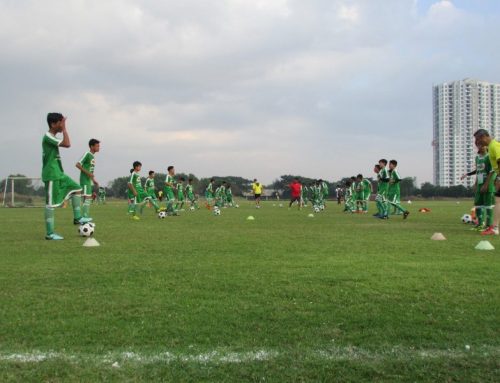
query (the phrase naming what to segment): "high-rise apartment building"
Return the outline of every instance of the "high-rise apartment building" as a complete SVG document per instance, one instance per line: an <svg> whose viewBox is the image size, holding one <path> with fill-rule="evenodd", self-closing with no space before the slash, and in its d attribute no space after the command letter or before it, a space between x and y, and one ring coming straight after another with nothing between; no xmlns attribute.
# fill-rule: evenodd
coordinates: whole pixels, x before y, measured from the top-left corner
<svg viewBox="0 0 500 383"><path fill-rule="evenodd" d="M471 177L463 181L460 180L461 175L474 169L474 159L477 151L474 144L473 133L480 128L488 130L492 136L500 138L500 85L472 79L465 80L449 82L433 86L433 136L434 158L434 184L441 186L450 186L459 185L472 186L475 178Z"/></svg>

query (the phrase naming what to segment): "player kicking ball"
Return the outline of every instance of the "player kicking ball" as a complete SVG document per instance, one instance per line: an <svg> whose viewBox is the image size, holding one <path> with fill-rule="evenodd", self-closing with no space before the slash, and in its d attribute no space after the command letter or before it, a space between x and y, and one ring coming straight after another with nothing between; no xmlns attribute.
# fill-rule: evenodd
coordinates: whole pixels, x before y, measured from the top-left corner
<svg viewBox="0 0 500 383"><path fill-rule="evenodd" d="M81 186L64 173L59 151L59 147L68 148L71 146L69 136L65 125L66 117L59 113L48 113L47 118L49 130L44 136L42 140L42 179L45 185L46 201L45 213L46 233L45 239L50 240L61 240L64 238L54 232L55 221L54 216L54 207L60 207L67 199L71 198L73 210L74 224L84 224L92 221L92 218L81 216L81 194L82 190ZM56 137L58 133L62 133L62 139Z"/></svg>

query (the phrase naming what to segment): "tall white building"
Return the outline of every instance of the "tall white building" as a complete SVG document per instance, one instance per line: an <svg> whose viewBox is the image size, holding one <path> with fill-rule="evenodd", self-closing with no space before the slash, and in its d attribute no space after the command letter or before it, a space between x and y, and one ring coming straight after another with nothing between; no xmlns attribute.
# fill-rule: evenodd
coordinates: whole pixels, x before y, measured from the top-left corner
<svg viewBox="0 0 500 383"><path fill-rule="evenodd" d="M434 158L434 184L441 186L451 186L458 185L473 186L475 177L471 177L463 181L459 179L461 175L474 169L474 160L476 153L473 134L478 128L486 129L493 137L500 137L500 85L472 79L467 79L459 81L449 82L433 86L433 136Z"/></svg>

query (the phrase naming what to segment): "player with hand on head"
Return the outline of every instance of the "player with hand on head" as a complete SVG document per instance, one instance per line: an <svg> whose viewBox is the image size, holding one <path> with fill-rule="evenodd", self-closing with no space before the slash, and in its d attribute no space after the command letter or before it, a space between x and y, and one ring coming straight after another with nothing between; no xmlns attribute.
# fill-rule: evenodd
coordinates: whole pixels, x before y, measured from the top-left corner
<svg viewBox="0 0 500 383"><path fill-rule="evenodd" d="M42 139L42 180L45 184L46 202L45 213L46 233L45 239L50 240L61 240L64 238L54 232L55 221L54 216L54 208L62 205L67 199L71 198L73 210L73 224L82 224L91 222L92 218L81 216L81 194L82 190L81 186L65 174L63 170L59 149L60 147L67 148L71 146L68 132L66 126L66 117L59 113L50 113L46 116L49 129ZM57 137L58 132L63 134L62 140Z"/></svg>
<svg viewBox="0 0 500 383"><path fill-rule="evenodd" d="M252 185L252 190L254 194L255 203L255 207L258 208L260 208L260 204L262 191L263 188L262 184L257 181L257 179L254 179Z"/></svg>
<svg viewBox="0 0 500 383"><path fill-rule="evenodd" d="M397 161L393 159L389 163L389 175L390 179L387 194L388 198L387 199L389 204L399 211L403 213L403 219L406 219L410 213L409 211L402 207L400 203L400 183L401 179L397 170Z"/></svg>

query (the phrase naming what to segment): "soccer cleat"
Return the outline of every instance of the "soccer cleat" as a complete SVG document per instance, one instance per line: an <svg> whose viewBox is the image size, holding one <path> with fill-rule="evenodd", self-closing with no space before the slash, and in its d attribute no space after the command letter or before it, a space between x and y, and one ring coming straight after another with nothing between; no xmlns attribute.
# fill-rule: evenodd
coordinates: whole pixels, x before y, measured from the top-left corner
<svg viewBox="0 0 500 383"><path fill-rule="evenodd" d="M45 238L47 240L62 240L65 239L61 236L57 234L53 233L52 234L46 235Z"/></svg>
<svg viewBox="0 0 500 383"><path fill-rule="evenodd" d="M140 219L141 218L136 215L134 215L130 218L132 218L132 220L139 221Z"/></svg>
<svg viewBox="0 0 500 383"><path fill-rule="evenodd" d="M486 236L487 235L497 235L499 234L499 230L493 226L489 226L486 230L482 231L481 234L482 235Z"/></svg>
<svg viewBox="0 0 500 383"><path fill-rule="evenodd" d="M378 216L379 219L388 220L389 218L389 216L387 215L381 215L383 216Z"/></svg>
<svg viewBox="0 0 500 383"><path fill-rule="evenodd" d="M405 211L403 214L403 219L407 219L408 215L409 217L410 212L409 211Z"/></svg>
<svg viewBox="0 0 500 383"><path fill-rule="evenodd" d="M94 220L91 218L82 217L79 219L74 219L73 223L75 224L73 225L80 225L91 222Z"/></svg>

